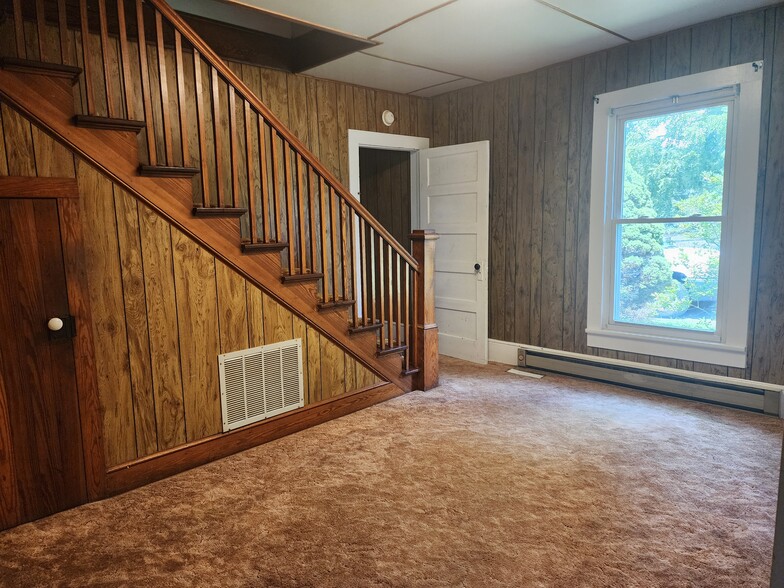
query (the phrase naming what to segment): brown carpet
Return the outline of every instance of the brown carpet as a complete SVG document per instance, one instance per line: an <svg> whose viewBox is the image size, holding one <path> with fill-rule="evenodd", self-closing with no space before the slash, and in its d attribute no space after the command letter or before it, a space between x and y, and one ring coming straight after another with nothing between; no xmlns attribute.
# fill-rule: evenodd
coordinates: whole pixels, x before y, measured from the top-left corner
<svg viewBox="0 0 784 588"><path fill-rule="evenodd" d="M766 587L770 566L782 425L778 419L550 375L539 382L506 373L503 366L480 367L444 358L441 388L425 393L414 393L109 500L94 503L0 534L0 585L5 586L57 586L492 587Z"/></svg>

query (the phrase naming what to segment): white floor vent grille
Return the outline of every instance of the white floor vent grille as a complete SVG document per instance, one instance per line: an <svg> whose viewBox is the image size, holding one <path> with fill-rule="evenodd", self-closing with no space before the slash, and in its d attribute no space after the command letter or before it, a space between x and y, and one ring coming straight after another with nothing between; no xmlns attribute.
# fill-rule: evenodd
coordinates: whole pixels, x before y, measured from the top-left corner
<svg viewBox="0 0 784 588"><path fill-rule="evenodd" d="M301 338L287 341L219 355L219 369L223 426L224 432L304 406L302 355Z"/></svg>

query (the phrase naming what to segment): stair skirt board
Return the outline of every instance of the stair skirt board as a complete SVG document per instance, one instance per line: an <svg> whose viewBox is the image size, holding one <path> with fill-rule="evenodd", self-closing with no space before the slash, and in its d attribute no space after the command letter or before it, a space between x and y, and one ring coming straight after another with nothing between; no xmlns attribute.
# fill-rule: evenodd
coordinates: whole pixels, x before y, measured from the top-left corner
<svg viewBox="0 0 784 588"><path fill-rule="evenodd" d="M779 415L781 392L762 388L755 388L753 382L749 381L747 385L727 383L705 378L700 378L699 374L683 371L683 375L678 375L645 368L645 364L637 364L641 367L609 364L597 359L580 358L568 356L542 349L520 348L518 352L518 367L525 367L595 380L662 394L761 413Z"/></svg>

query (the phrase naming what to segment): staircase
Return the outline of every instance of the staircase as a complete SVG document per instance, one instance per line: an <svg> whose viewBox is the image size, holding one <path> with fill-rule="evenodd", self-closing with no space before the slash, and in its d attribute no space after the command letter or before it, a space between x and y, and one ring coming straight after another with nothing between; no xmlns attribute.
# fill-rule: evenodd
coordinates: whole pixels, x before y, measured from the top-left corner
<svg viewBox="0 0 784 588"><path fill-rule="evenodd" d="M392 237L164 1L158 0L14 0L7 2L5 36L0 63L0 97L85 158L205 248L338 344L379 376L405 390L429 388L437 382L437 350L433 326L432 236L421 232L414 238L418 260Z"/></svg>

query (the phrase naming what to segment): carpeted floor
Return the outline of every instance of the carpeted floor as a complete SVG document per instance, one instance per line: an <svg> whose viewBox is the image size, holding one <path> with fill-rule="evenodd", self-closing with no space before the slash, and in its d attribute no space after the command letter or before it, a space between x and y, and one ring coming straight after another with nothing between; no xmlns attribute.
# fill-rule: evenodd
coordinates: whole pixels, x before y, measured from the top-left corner
<svg viewBox="0 0 784 588"><path fill-rule="evenodd" d="M730 588L768 586L783 422L778 419L550 375L538 381L507 374L500 365L481 367L443 358L441 387L426 393L414 393L103 502L91 504L0 534L0 586L56 586L484 587L678 587Z"/></svg>

